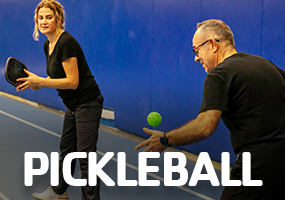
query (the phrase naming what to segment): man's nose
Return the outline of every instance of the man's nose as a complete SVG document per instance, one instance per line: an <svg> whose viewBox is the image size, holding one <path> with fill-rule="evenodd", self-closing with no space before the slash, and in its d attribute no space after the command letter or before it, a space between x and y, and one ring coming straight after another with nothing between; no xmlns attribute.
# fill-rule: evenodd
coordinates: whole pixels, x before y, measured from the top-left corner
<svg viewBox="0 0 285 200"><path fill-rule="evenodd" d="M201 61L200 60L200 58L199 57L195 55L194 61L197 62Z"/></svg>

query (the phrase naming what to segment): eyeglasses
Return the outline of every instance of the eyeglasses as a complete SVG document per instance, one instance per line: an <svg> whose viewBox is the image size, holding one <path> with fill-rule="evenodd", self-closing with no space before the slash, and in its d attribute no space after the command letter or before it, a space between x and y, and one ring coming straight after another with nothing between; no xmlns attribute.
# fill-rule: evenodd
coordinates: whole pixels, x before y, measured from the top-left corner
<svg viewBox="0 0 285 200"><path fill-rule="evenodd" d="M192 50L196 57L197 56L198 58L199 55L198 48L204 45L211 40L209 38L208 40L194 48ZM216 42L219 42L219 40L215 39Z"/></svg>

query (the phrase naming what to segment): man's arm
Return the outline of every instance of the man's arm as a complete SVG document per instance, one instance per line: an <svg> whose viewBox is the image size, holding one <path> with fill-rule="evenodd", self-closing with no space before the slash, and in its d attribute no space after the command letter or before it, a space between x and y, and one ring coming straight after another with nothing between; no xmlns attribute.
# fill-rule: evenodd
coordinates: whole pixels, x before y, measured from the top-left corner
<svg viewBox="0 0 285 200"><path fill-rule="evenodd" d="M202 140L208 137L213 134L216 129L219 122L220 116L221 118L222 111L218 110L209 110L199 114L196 119L189 122L179 128L166 133L165 135L167 139L169 144L173 146L177 146L189 144ZM151 135L151 137L138 145L134 148L137 150L145 146L149 146L143 151L145 152L149 151L153 151L162 152L167 148L160 143L160 138L164 133L162 132L148 129L144 129L145 132Z"/></svg>

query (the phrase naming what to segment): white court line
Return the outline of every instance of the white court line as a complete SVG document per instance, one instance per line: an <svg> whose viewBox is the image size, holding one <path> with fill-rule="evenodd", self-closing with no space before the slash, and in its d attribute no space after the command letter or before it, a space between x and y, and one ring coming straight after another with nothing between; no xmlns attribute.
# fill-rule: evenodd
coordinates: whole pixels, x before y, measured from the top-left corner
<svg viewBox="0 0 285 200"><path fill-rule="evenodd" d="M0 110L0 114L1 113L9 117L14 119L31 126L42 131L60 138L61 136L61 135L49 130L39 126L27 121L10 114L4 111ZM175 187L184 191L192 194L205 200L214 200L214 199L207 196L194 191L185 187L181 186L175 186ZM164 180L163 178L152 173L146 173L150 176L162 182L164 182ZM128 163L126 163L126 167L127 166L130 168L138 171L138 167L135 166ZM9 199L0 192L0 197L1 197L4 199L2 200L9 200ZM104 156L105 154L105 153L98 151L97 152L98 154ZM113 157L112 160L116 162L117 162L117 159ZM2 197L1 195L2 194L4 196Z"/></svg>
<svg viewBox="0 0 285 200"><path fill-rule="evenodd" d="M10 199L6 197L3 193L0 192L0 198L2 198L4 200L10 200Z"/></svg>
<svg viewBox="0 0 285 200"><path fill-rule="evenodd" d="M50 134L58 137L60 137L62 136L49 130L39 126L27 121L17 117L8 113L4 111L0 110L0 114L1 113L9 117L19 121L26 124L31 126L35 128Z"/></svg>

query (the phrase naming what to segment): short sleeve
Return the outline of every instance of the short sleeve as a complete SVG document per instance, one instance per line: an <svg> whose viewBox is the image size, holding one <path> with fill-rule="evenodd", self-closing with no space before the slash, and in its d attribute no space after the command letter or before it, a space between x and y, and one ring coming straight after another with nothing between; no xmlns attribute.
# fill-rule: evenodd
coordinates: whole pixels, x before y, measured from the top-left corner
<svg viewBox="0 0 285 200"><path fill-rule="evenodd" d="M275 66L282 76L285 82L285 70L282 69L276 66Z"/></svg>
<svg viewBox="0 0 285 200"><path fill-rule="evenodd" d="M204 84L203 95L203 99L202 104L200 109L200 113L209 110L215 110L228 111L229 109L228 101L229 99L229 89L226 78L226 74L221 71L223 70L215 70L215 72L211 72L206 76Z"/></svg>
<svg viewBox="0 0 285 200"><path fill-rule="evenodd" d="M76 48L75 44L74 46L74 41L71 40L73 39L67 38L69 39L64 39L61 44L61 51L60 49L61 54L60 61L62 62L69 58L73 57L77 57Z"/></svg>

